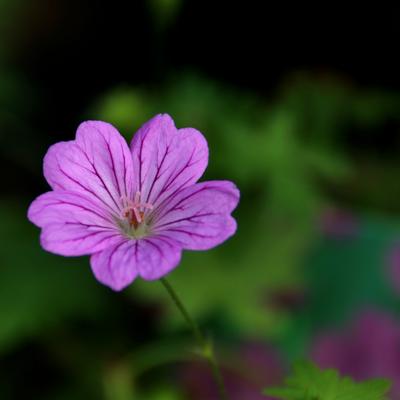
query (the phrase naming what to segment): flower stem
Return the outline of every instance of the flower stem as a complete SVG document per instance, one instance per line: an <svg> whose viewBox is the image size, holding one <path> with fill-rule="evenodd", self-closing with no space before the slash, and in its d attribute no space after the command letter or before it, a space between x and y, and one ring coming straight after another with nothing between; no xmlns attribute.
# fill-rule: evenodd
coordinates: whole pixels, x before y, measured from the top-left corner
<svg viewBox="0 0 400 400"><path fill-rule="evenodd" d="M219 391L219 395L221 400L228 400L226 390L220 368L219 368L213 348L211 342L207 340L200 330L196 322L192 318L185 307L175 291L169 282L165 278L161 278L160 280L175 304L192 330L195 338L201 348L201 354L207 361L212 371L213 376L216 383Z"/></svg>

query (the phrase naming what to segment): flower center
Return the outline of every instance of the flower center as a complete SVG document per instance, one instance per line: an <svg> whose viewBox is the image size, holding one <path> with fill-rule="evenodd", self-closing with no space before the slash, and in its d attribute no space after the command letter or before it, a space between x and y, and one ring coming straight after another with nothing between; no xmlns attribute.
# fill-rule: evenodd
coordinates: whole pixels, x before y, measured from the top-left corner
<svg viewBox="0 0 400 400"><path fill-rule="evenodd" d="M146 210L151 210L154 208L152 204L148 203L141 203L141 194L138 190L135 195L133 202L130 198L122 197L121 200L123 205L123 209L121 211L119 224L124 233L133 238L138 238L146 236L149 232L149 228L146 222Z"/></svg>

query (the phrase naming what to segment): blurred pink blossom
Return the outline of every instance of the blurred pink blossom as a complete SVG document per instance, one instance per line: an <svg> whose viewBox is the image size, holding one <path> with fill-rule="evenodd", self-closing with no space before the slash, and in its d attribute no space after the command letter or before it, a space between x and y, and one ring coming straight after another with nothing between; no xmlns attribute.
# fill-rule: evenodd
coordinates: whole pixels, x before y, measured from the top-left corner
<svg viewBox="0 0 400 400"><path fill-rule="evenodd" d="M351 213L347 211L336 208L331 207L327 208L321 213L319 221L319 228L322 233L328 236L339 238L345 238L352 237L356 235L358 230L358 225L356 217Z"/></svg>
<svg viewBox="0 0 400 400"><path fill-rule="evenodd" d="M271 399L262 395L262 390L266 387L280 384L283 380L285 370L283 361L277 351L272 347L259 343L248 343L241 346L241 347L235 355L222 361L223 371L224 378L230 400L266 400ZM183 379L188 392L188 397L192 400L218 400L218 393L207 366L199 363L188 366L183 372Z"/></svg>
<svg viewBox="0 0 400 400"><path fill-rule="evenodd" d="M315 340L311 352L312 358L321 368L337 368L341 374L350 376L357 380L362 380L381 377L389 379L393 381L392 391L393 399L400 399L400 323L391 316L382 312L369 310L364 312L344 330L327 332L321 335Z"/></svg>

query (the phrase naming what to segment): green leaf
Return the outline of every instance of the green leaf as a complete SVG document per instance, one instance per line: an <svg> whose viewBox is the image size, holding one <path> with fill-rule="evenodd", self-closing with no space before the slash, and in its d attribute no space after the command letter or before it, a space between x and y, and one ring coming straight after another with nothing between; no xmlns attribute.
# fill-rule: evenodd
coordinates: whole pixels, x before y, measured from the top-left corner
<svg viewBox="0 0 400 400"><path fill-rule="evenodd" d="M336 370L331 369L321 370L311 362L299 362L294 365L293 372L285 381L285 386L265 389L264 394L278 399L287 400L384 400L391 384L388 380L382 379L375 379L362 382L356 382L348 377L341 378Z"/></svg>

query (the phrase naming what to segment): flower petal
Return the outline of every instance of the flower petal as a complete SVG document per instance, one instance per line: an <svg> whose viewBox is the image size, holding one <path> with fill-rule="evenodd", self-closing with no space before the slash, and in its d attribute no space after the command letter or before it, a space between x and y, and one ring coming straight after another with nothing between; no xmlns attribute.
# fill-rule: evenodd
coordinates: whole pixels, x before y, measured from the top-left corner
<svg viewBox="0 0 400 400"><path fill-rule="evenodd" d="M106 229L115 229L115 224L109 212L101 207L90 197L82 193L59 190L45 193L36 198L31 204L28 211L28 218L31 222L40 227L55 223L79 223L87 225L102 227Z"/></svg>
<svg viewBox="0 0 400 400"><path fill-rule="evenodd" d="M142 201L156 206L165 198L179 189L192 185L201 177L208 163L208 148L206 140L200 132L192 128L177 129L169 115L161 114L154 117L140 128L134 137L131 146L137 191L141 192Z"/></svg>
<svg viewBox="0 0 400 400"><path fill-rule="evenodd" d="M91 256L91 265L93 273L100 282L108 286L114 290L121 290L130 284L138 275L147 280L155 280L165 275L173 269L179 263L181 255L181 249L173 240L161 238L154 237L138 240L125 240Z"/></svg>
<svg viewBox="0 0 400 400"><path fill-rule="evenodd" d="M158 209L154 213L153 231L157 234L165 236L175 240L181 244L183 248L194 250L205 250L213 247L223 242L235 233L236 229L236 222L230 215L237 205L239 200L239 191L233 183L228 181L211 181L197 184L183 190L171 197Z"/></svg>
<svg viewBox="0 0 400 400"><path fill-rule="evenodd" d="M97 203L118 214L121 207L121 197L132 197L133 176L132 161L128 146L125 140L113 126L107 123L98 121L88 121L81 124L78 128L75 141L61 142L50 147L44 159L44 174L51 187L55 190L69 190L84 193Z"/></svg>
<svg viewBox="0 0 400 400"><path fill-rule="evenodd" d="M146 280L156 280L166 275L178 265L181 259L182 248L176 241L166 237L156 235L151 237L142 239L139 241L138 264L139 273L142 278Z"/></svg>
<svg viewBox="0 0 400 400"><path fill-rule="evenodd" d="M28 217L31 222L42 228L41 241L42 246L48 251L58 254L69 256L73 256L89 254L99 251L113 244L121 236L110 216L106 211L99 207L89 198L83 194L65 191L55 191L45 193L33 201L28 211Z"/></svg>
<svg viewBox="0 0 400 400"><path fill-rule="evenodd" d="M135 245L136 241L130 240L123 240L118 243L100 252L93 254L90 259L91 268L97 280L116 291L121 290L130 284L135 279L138 274L136 265L134 261L135 251Z"/></svg>
<svg viewBox="0 0 400 400"><path fill-rule="evenodd" d="M105 230L80 224L58 223L47 225L42 229L40 238L41 246L46 250L53 253L65 256L74 256L89 255L95 253L111 246L121 240L121 234L116 231L109 230Z"/></svg>

